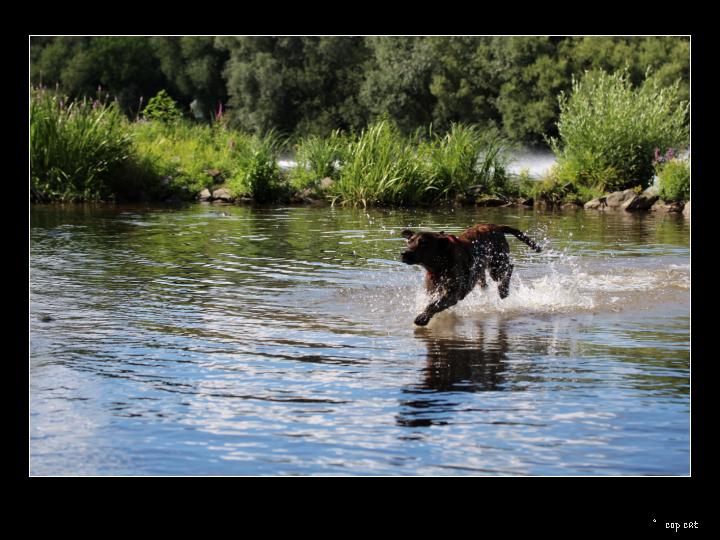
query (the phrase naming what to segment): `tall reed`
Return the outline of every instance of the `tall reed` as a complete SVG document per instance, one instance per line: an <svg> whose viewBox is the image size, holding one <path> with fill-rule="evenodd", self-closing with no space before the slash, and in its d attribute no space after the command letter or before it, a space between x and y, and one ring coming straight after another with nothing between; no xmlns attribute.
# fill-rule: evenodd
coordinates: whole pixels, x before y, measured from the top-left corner
<svg viewBox="0 0 720 540"><path fill-rule="evenodd" d="M407 138L402 136L397 126L385 119L369 126L346 146L346 159L341 168L338 182L333 185L334 200L346 204L385 204L392 205L417 203L422 197L422 164L417 156L416 149Z"/></svg>
<svg viewBox="0 0 720 540"><path fill-rule="evenodd" d="M280 198L285 190L285 186L281 183L280 170L277 162L280 154L285 145L285 139L273 131L261 136L255 135L251 136L247 143L237 155L238 173L234 175L229 184L230 189L237 195L242 194L250 195L255 201L262 203L271 202Z"/></svg>
<svg viewBox="0 0 720 540"><path fill-rule="evenodd" d="M506 170L508 162L508 143L495 132L483 133L477 127L463 124L452 124L450 130L443 136L431 134L431 139L420 146L419 154L426 164L426 171L423 177L424 200L447 200L474 187L480 192L486 194L498 194L506 192L508 180Z"/></svg>
<svg viewBox="0 0 720 540"><path fill-rule="evenodd" d="M474 187L481 193L491 193L505 190L507 186L507 147L502 139L494 135L483 135L476 127L458 124L452 125L449 132L441 136L433 133L431 129L425 134L419 130L411 137L403 136L395 125L386 119L371 125L348 143L340 165L339 180L333 187L333 201L345 204L363 204L402 205L425 204L450 200Z"/></svg>
<svg viewBox="0 0 720 540"><path fill-rule="evenodd" d="M297 166L290 171L289 179L294 189L318 189L321 180L328 177L334 180L338 179L341 165L344 163L348 147L348 139L339 130L335 130L327 137L310 136L301 139L296 147L296 160Z"/></svg>
<svg viewBox="0 0 720 540"><path fill-rule="evenodd" d="M131 143L127 123L116 102L85 99L72 101L60 94L43 88L33 88L31 92L30 109L30 144L31 200L39 203L55 200L68 201L104 199L112 195L112 184L117 181L131 150Z"/></svg>

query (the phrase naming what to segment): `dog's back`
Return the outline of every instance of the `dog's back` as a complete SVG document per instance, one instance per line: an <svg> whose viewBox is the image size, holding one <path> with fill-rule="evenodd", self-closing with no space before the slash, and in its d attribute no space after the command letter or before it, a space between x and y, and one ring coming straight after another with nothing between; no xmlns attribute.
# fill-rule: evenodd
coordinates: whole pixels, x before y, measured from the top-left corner
<svg viewBox="0 0 720 540"><path fill-rule="evenodd" d="M502 225L482 223L475 225L464 231L459 238L466 241L475 242L497 241L497 239L502 238L506 245L505 234L512 234L525 243L537 252L541 252L541 247L519 230L513 228L506 225Z"/></svg>

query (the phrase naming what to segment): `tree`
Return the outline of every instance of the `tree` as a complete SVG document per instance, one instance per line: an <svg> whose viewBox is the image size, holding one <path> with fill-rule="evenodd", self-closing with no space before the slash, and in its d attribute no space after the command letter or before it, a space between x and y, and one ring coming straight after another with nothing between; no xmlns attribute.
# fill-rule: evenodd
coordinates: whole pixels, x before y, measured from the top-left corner
<svg viewBox="0 0 720 540"><path fill-rule="evenodd" d="M334 129L358 127L365 119L357 102L358 89L361 81L362 66L369 54L362 38L315 37L218 38L215 45L229 52L229 59L224 72L226 80L233 121L242 128L258 132L265 132L274 129L289 133L297 130L301 133L327 134Z"/></svg>
<svg viewBox="0 0 720 540"><path fill-rule="evenodd" d="M683 37L582 37L566 39L561 45L560 54L568 59L573 74L579 76L586 71L604 71L610 73L627 68L632 84L638 87L644 80L649 67L660 83L666 86L672 85L677 79L681 79L680 90L682 99L689 100L689 38Z"/></svg>
<svg viewBox="0 0 720 540"><path fill-rule="evenodd" d="M215 37L154 37L150 41L162 72L169 83L167 89L185 108L194 101L199 114L207 120L217 109L219 104L227 101L227 90L222 71L228 58L228 52L215 47Z"/></svg>
<svg viewBox="0 0 720 540"><path fill-rule="evenodd" d="M493 61L500 76L501 82L497 98L497 107L502 119L502 125L507 135L513 139L527 143L540 143L546 134L554 135L556 131L555 123L558 115L557 95L561 91L570 88L570 78L567 68L567 62L557 57L555 45L547 37L512 37L510 38L493 38Z"/></svg>
<svg viewBox="0 0 720 540"><path fill-rule="evenodd" d="M374 58L367 66L364 82L360 90L360 101L373 119L386 115L397 123L403 132L409 132L420 126L425 126L433 120L433 113L437 100L430 90L430 86L436 63L430 41L426 38L396 37L375 37L366 39Z"/></svg>
<svg viewBox="0 0 720 540"><path fill-rule="evenodd" d="M58 83L66 93L72 97L95 96L99 86L112 97L116 97L122 109L127 113L136 112L140 105L139 97L155 95L166 82L159 70L157 60L150 46L149 38L133 37L95 37L91 38L55 37L51 42L37 43L42 49L37 55L37 64L31 71L34 83L39 84L41 80L47 85Z"/></svg>
<svg viewBox="0 0 720 540"><path fill-rule="evenodd" d="M436 101L433 113L433 124L439 130L447 130L452 122L472 123L484 128L500 127L501 117L497 110L496 100L499 90L500 81L497 70L493 66L490 47L491 37L436 37L428 39L435 57L433 74L429 89Z"/></svg>

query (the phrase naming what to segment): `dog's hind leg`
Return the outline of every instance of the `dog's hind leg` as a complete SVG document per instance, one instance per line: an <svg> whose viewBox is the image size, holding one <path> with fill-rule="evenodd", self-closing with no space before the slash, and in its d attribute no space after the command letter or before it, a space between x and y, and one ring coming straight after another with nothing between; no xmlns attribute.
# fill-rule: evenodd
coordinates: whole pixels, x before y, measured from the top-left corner
<svg viewBox="0 0 720 540"><path fill-rule="evenodd" d="M509 294L510 281L512 273L514 266L511 264L507 264L506 268L502 273L500 277L500 281L498 287L499 294L501 299L506 298Z"/></svg>
<svg viewBox="0 0 720 540"><path fill-rule="evenodd" d="M511 261L506 253L502 253L495 256L492 260L490 267L490 277L498 283L498 289L501 300L508 296L511 277L514 266L509 262Z"/></svg>
<svg viewBox="0 0 720 540"><path fill-rule="evenodd" d="M485 273L485 269L484 268L478 272L477 283L482 289L486 289L488 286Z"/></svg>

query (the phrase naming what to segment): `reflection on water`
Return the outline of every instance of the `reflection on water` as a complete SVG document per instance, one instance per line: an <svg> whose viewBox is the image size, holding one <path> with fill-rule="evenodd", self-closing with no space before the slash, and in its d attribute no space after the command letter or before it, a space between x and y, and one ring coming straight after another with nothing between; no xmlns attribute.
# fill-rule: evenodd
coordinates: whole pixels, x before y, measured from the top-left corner
<svg viewBox="0 0 720 540"><path fill-rule="evenodd" d="M458 392L501 391L505 388L507 366L505 362L508 345L505 322L501 321L498 327L496 336L488 338L481 323L477 338L467 341L455 337L441 336L434 337L425 329L418 329L415 334L427 346L427 365L421 372L422 380L417 384L410 385L403 391L410 396L407 401L401 402L403 408L399 414L398 425L410 427L441 425L448 422L443 418L448 411L448 403L437 398L437 393Z"/></svg>
<svg viewBox="0 0 720 540"><path fill-rule="evenodd" d="M656 474L689 474L689 224L680 217L576 212L542 213L519 209L474 209L425 211L193 206L183 207L38 206L31 209L31 474L172 474L176 475L295 474ZM404 226L456 232L480 221L506 223L543 242L545 249L540 255L509 239L515 269L509 298L500 301L495 288L476 292L420 329L411 322L427 300L422 290L422 271L399 263Z"/></svg>

